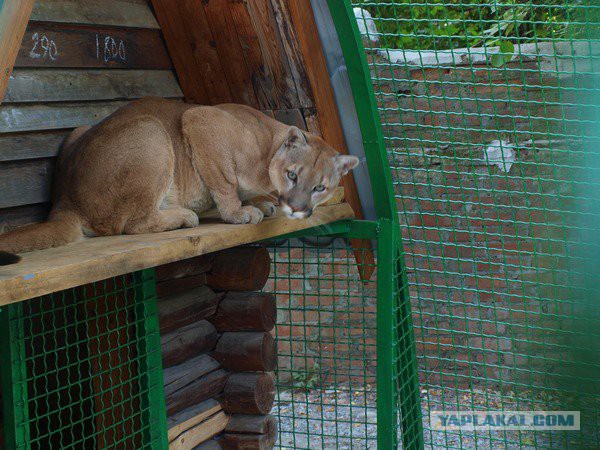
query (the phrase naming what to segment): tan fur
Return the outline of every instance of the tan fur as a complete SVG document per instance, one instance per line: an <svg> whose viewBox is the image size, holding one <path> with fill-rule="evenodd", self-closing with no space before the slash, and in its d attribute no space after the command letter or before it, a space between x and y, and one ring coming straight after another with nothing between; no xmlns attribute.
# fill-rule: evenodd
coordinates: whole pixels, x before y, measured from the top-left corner
<svg viewBox="0 0 600 450"><path fill-rule="evenodd" d="M67 138L59 155L54 185L53 209L47 222L24 227L0 236L0 251L17 253L67 244L85 235L108 235L156 232L198 225L198 214L216 205L223 219L231 223L257 223L275 211L273 204L264 201L254 206L242 203L250 198L275 191L285 212L293 218L309 217L314 207L328 199L344 174L357 165L357 158L339 155L320 138L285 125L247 106L228 104L213 106L199 106L157 98L146 98L130 103L93 127L79 127ZM314 192L313 187L323 184L327 189L322 192ZM298 176L294 183L288 175L293 170Z"/></svg>

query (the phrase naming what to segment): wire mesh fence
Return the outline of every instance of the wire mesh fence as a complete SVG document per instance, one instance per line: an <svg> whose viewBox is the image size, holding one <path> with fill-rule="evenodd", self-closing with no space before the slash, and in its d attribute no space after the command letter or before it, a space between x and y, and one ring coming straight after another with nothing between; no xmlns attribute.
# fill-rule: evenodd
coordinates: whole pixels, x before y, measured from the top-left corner
<svg viewBox="0 0 600 450"><path fill-rule="evenodd" d="M581 236L598 233L597 180L584 172L600 165L596 132L600 118L598 106L600 53L598 34L600 6L586 1L474 2L441 0L426 2L400 1L352 1L367 55L393 177L411 293L424 412L426 444L435 448L594 448L600 445L600 354L599 349L600 311L596 289L590 288L583 247L592 245ZM582 410L582 432L487 432L435 431L427 421L427 411L436 410Z"/></svg>
<svg viewBox="0 0 600 450"><path fill-rule="evenodd" d="M376 275L368 283L362 283L352 250L343 238L311 237L309 245L297 239L290 239L279 245L270 247L273 264L270 279L264 289L276 294L278 303L278 323L276 330L279 358L277 377L278 390L274 412L278 416L280 432L278 444L281 448L375 448L377 433L376 387L377 303Z"/></svg>
<svg viewBox="0 0 600 450"><path fill-rule="evenodd" d="M0 316L2 323L2 352L3 448L54 449L109 448L120 449L163 448L166 430L158 329L153 274L145 271L110 279L3 307Z"/></svg>

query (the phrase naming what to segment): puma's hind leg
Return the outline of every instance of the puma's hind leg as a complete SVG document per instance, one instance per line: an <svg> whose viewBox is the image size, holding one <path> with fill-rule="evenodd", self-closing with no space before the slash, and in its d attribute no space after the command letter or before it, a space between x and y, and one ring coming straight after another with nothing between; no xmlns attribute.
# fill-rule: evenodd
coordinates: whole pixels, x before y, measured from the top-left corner
<svg viewBox="0 0 600 450"><path fill-rule="evenodd" d="M132 221L126 225L124 232L127 234L135 234L150 233L166 231L182 228L190 228L198 226L199 220L195 212L185 208L179 207L172 207L165 209L156 211L148 214L146 217Z"/></svg>

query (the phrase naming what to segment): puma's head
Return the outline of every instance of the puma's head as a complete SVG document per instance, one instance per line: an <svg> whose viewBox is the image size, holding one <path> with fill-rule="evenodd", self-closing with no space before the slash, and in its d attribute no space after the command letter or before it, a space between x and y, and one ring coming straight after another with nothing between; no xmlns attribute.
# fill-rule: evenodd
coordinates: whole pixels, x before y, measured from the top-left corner
<svg viewBox="0 0 600 450"><path fill-rule="evenodd" d="M338 185L342 177L359 164L358 158L354 156L341 155L320 138L309 133L304 133L296 127L292 126L281 146L273 157L269 167L269 173L270 179L279 195L279 205L288 217L296 219L309 217L315 207L329 199Z"/></svg>

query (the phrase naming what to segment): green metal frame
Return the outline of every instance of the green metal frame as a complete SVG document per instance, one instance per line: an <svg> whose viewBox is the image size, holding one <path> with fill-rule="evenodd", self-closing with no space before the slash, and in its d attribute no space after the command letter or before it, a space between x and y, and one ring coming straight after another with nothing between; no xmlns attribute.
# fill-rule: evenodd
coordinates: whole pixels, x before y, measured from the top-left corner
<svg viewBox="0 0 600 450"><path fill-rule="evenodd" d="M145 317L143 327L137 329L140 345L138 349L139 354L144 354L148 355L139 371L144 374L144 380L148 394L143 400L144 419L151 426L146 429L146 442L153 442L157 432L162 431L159 436L161 444L159 448L168 449L166 401L164 394L164 385L157 302L157 295L154 269L146 269L134 274L134 278L140 284L136 284L136 298L141 300L136 305L138 317Z"/></svg>
<svg viewBox="0 0 600 450"><path fill-rule="evenodd" d="M401 418L403 448L410 449L424 448L418 377L418 372L409 295L402 246L399 236L399 221L393 189L392 179L374 92L367 65L366 56L350 0L327 0L339 39L346 64L363 141L373 193L377 221L378 257L378 276L377 335L378 447L383 450L397 447L396 412L399 402ZM405 377L400 384L397 378L401 373Z"/></svg>
<svg viewBox="0 0 600 450"><path fill-rule="evenodd" d="M2 344L0 348L0 357L2 361L0 372L2 383L3 420L5 447L8 449L21 447L24 443L29 441L29 412L27 407L27 374L25 362L25 349L22 344L24 336L24 329L22 309L22 303L0 308L0 337Z"/></svg>

